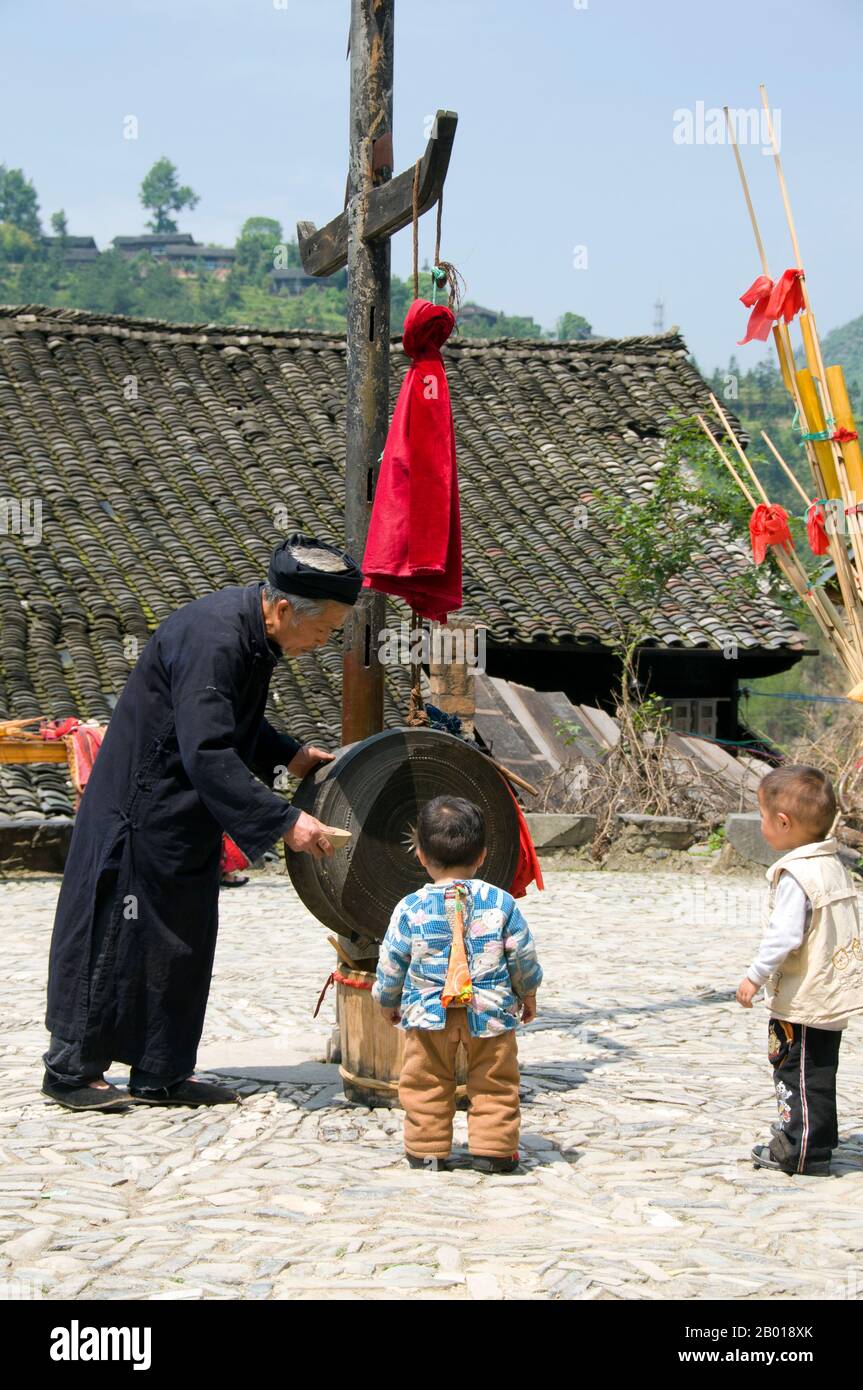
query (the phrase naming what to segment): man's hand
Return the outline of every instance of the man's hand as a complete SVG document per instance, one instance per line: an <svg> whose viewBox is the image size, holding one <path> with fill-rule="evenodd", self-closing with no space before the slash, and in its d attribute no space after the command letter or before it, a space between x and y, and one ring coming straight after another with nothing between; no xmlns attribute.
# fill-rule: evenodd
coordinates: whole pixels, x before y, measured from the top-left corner
<svg viewBox="0 0 863 1390"><path fill-rule="evenodd" d="M287 833L283 837L286 844L295 852L306 852L318 859L331 856L334 852L334 847L326 837L324 824L312 816L304 812L300 812L298 819Z"/></svg>
<svg viewBox="0 0 863 1390"><path fill-rule="evenodd" d="M737 1003L746 1008L751 1008L754 997L758 993L760 986L756 984L748 977L744 977L737 989L736 996Z"/></svg>
<svg viewBox="0 0 863 1390"><path fill-rule="evenodd" d="M288 772L298 778L302 778L321 764L334 760L335 755L312 745L303 745L294 756L287 766Z"/></svg>
<svg viewBox="0 0 863 1390"><path fill-rule="evenodd" d="M527 1024L531 1022L536 1018L537 1012L536 994L534 993L524 997L521 1001L521 1020L523 1024Z"/></svg>

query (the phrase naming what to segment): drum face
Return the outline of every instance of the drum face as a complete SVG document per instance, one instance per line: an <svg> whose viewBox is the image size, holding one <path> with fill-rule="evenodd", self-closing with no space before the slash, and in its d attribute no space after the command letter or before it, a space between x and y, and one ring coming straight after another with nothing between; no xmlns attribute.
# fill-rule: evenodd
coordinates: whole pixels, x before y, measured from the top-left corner
<svg viewBox="0 0 863 1390"><path fill-rule="evenodd" d="M507 784L492 763L476 749L449 734L425 729L396 729L344 748L334 761L303 780L292 803L328 824L351 830L354 836L347 848L322 861L286 850L289 873L300 899L324 925L349 937L355 933L382 940L394 906L402 897L429 880L413 852L411 836L421 805L438 795L461 796L478 804L485 818L488 852L480 873L485 880L509 889L518 861L519 835L516 809Z"/></svg>

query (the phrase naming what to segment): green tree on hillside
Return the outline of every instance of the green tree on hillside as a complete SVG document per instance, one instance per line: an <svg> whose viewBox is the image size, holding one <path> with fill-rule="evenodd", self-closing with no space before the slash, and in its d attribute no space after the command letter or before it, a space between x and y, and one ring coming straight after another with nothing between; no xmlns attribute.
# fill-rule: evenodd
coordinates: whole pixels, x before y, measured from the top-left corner
<svg viewBox="0 0 863 1390"><path fill-rule="evenodd" d="M177 168L165 157L161 157L152 167L141 184L140 200L144 208L152 212L154 217L146 224L153 233L177 232L177 223L169 216L169 212L178 212L186 207L193 209L201 199L189 186L179 186Z"/></svg>
<svg viewBox="0 0 863 1390"><path fill-rule="evenodd" d="M566 312L557 320L557 336L559 340L584 340L589 338L594 334L589 322L580 315L570 312Z"/></svg>
<svg viewBox="0 0 863 1390"><path fill-rule="evenodd" d="M38 197L33 184L26 178L22 169L9 169L4 165L0 165L0 222L9 223L36 240L41 236L41 229L38 213Z"/></svg>
<svg viewBox="0 0 863 1390"><path fill-rule="evenodd" d="M39 254L39 244L29 235L11 222L5 221L0 221L0 265L9 264L18 264L32 259Z"/></svg>
<svg viewBox="0 0 863 1390"><path fill-rule="evenodd" d="M64 239L68 234L68 224L66 215L64 209L60 210L52 214L50 219L52 230L55 236Z"/></svg>
<svg viewBox="0 0 863 1390"><path fill-rule="evenodd" d="M138 290L140 274L135 262L128 260L114 249L102 254L96 262L80 266L74 279L74 306L92 312L130 315L136 312L150 314L150 310L141 308Z"/></svg>
<svg viewBox="0 0 863 1390"><path fill-rule="evenodd" d="M254 216L245 221L236 242L237 257L232 270L232 277L239 283L257 285L263 287L274 267L277 248L284 247L282 225L277 219L261 216ZM299 251L294 243L288 243L285 250L285 265L299 265Z"/></svg>

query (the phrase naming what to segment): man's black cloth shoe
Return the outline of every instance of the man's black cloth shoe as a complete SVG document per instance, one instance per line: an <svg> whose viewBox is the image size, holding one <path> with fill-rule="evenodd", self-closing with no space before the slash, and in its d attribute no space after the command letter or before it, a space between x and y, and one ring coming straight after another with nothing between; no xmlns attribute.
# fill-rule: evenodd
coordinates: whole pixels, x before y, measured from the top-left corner
<svg viewBox="0 0 863 1390"><path fill-rule="evenodd" d="M53 1101L68 1109L76 1111L110 1111L127 1107L129 1103L129 1093L109 1084L103 1088L86 1085L82 1086L64 1086L56 1083L46 1071L43 1078L42 1093Z"/></svg>
<svg viewBox="0 0 863 1390"><path fill-rule="evenodd" d="M768 1146L764 1145L756 1145L752 1151L752 1159L755 1167L761 1167L783 1172L789 1175L793 1175L799 1172L805 1176L830 1176L830 1160L809 1163L801 1171L795 1166L781 1163L772 1155Z"/></svg>
<svg viewBox="0 0 863 1390"><path fill-rule="evenodd" d="M187 1079L168 1087L140 1090L130 1087L129 1094L136 1103L160 1106L211 1106L223 1104L239 1104L241 1100L240 1094L231 1088L208 1082Z"/></svg>

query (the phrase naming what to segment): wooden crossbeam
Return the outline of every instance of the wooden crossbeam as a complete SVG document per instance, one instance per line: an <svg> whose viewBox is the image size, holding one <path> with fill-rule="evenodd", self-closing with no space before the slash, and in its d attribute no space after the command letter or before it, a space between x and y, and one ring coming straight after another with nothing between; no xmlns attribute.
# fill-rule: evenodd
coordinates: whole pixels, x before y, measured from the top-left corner
<svg viewBox="0 0 863 1390"><path fill-rule="evenodd" d="M389 181L369 189L362 238L369 241L387 238L411 223L414 169L410 168ZM298 246L305 273L316 276L327 276L344 267L348 259L349 217L346 209L319 230L309 221L297 222ZM439 110L420 167L418 209L420 216L436 204L444 185L454 141L458 118L456 112Z"/></svg>

